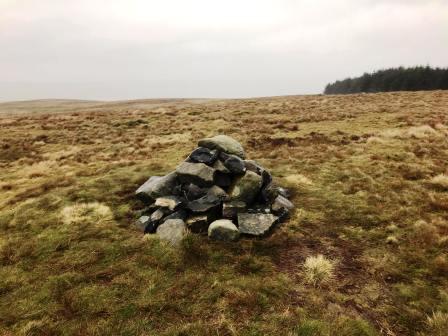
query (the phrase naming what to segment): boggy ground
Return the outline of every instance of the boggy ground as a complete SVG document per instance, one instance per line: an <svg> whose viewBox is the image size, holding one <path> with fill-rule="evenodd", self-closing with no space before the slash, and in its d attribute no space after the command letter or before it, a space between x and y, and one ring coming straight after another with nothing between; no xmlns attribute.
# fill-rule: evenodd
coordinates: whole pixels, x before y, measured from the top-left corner
<svg viewBox="0 0 448 336"><path fill-rule="evenodd" d="M448 92L422 92L328 96L298 96L237 100L151 100L124 102L46 101L0 104L0 335L347 335L448 335L448 177L448 125ZM189 235L177 250L165 245L152 236L143 236L134 228L135 210L141 206L133 197L134 190L151 175L166 174L190 153L200 138L218 133L227 134L241 141L250 157L270 169L278 181L292 190L296 211L267 239L244 239L237 243L213 242L202 236ZM334 275L318 285L306 281L305 259L321 254L333 262Z"/></svg>

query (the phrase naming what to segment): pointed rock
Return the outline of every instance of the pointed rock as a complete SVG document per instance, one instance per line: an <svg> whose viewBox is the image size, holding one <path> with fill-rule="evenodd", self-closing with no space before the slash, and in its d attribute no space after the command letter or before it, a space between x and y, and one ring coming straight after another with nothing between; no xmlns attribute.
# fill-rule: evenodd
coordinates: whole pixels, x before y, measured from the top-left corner
<svg viewBox="0 0 448 336"><path fill-rule="evenodd" d="M271 204L271 209L274 214L284 216L288 214L294 207L293 203L286 198L281 195L279 195L274 201L272 205Z"/></svg>
<svg viewBox="0 0 448 336"><path fill-rule="evenodd" d="M175 187L177 183L176 178L176 173L171 173L165 176L153 176L149 179L141 186L136 190L136 196L145 201L152 201L157 198L163 196L170 195Z"/></svg>

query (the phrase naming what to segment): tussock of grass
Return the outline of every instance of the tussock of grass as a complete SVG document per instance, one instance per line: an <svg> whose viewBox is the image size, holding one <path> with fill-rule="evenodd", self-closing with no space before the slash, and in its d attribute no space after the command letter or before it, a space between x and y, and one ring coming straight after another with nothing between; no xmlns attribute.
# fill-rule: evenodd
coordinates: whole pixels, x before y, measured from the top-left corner
<svg viewBox="0 0 448 336"><path fill-rule="evenodd" d="M102 223L112 220L113 215L111 209L107 206L103 204L96 202L90 203L82 203L64 207L61 211L62 220L64 224L69 225L83 222L88 221L94 225L99 225Z"/></svg>
<svg viewBox="0 0 448 336"><path fill-rule="evenodd" d="M429 331L430 335L437 336L446 336L448 329L448 313L444 313L439 311L438 312L434 312L431 316L428 316L427 323L429 328L428 333Z"/></svg>
<svg viewBox="0 0 448 336"><path fill-rule="evenodd" d="M306 258L304 265L304 277L306 282L311 284L315 286L319 286L328 283L334 276L334 262L321 255L311 256Z"/></svg>
<svg viewBox="0 0 448 336"><path fill-rule="evenodd" d="M448 190L448 175L443 174L439 174L439 175L433 177L430 181L430 183L434 186L443 190Z"/></svg>

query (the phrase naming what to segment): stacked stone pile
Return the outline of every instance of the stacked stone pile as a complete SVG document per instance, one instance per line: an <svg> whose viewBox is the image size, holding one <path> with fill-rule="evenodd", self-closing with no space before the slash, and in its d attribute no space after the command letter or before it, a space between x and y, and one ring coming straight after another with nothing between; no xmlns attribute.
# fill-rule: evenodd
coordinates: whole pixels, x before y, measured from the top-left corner
<svg viewBox="0 0 448 336"><path fill-rule="evenodd" d="M208 235L211 239L231 241L237 240L241 234L256 236L263 236L277 223L286 217L294 206L288 199L288 191L275 185L269 172L255 161L247 160L243 147L235 140L223 134L214 137L200 140L196 149L172 172L164 176L153 176L137 189L136 194L146 205L135 225L145 233L156 233L161 238L175 244L179 242L187 231Z"/></svg>

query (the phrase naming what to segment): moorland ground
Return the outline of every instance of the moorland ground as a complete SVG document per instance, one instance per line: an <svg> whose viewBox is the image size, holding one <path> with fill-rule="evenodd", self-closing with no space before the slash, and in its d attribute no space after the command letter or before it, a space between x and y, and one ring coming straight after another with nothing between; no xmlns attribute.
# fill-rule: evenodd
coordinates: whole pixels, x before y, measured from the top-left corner
<svg viewBox="0 0 448 336"><path fill-rule="evenodd" d="M447 335L448 319L448 92L431 92L371 94L336 96L297 96L236 100L149 100L122 102L41 101L0 104L0 335L301 335ZM257 160L271 171L278 182L291 190L296 208L290 218L265 239L243 239L236 243L213 242L200 235L188 235L179 248L172 248L150 235L143 237L133 224L140 205L133 195L135 189L151 175L162 175L170 171L189 154L200 138L224 133L241 141L251 159ZM320 254L333 265L320 281L310 281L309 259Z"/></svg>

